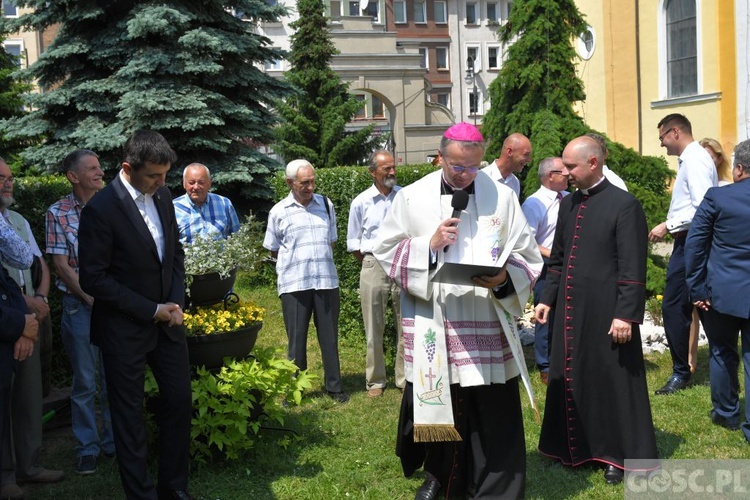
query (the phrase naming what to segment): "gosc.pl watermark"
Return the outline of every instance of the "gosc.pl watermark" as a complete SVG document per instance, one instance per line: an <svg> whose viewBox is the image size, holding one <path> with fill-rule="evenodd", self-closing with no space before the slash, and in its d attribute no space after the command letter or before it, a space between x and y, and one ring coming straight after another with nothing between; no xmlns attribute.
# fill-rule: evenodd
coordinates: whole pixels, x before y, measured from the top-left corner
<svg viewBox="0 0 750 500"><path fill-rule="evenodd" d="M625 460L624 495L626 500L645 499L740 499L750 499L750 460Z"/></svg>

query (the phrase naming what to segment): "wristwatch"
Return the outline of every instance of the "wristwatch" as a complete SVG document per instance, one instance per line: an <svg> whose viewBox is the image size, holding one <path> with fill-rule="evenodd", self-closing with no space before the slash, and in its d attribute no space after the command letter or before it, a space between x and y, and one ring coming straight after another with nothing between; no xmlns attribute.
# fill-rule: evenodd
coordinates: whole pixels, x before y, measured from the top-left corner
<svg viewBox="0 0 750 500"><path fill-rule="evenodd" d="M36 293L35 298L40 298L42 299L44 303L48 304L48 300L47 296L41 294L37 294Z"/></svg>

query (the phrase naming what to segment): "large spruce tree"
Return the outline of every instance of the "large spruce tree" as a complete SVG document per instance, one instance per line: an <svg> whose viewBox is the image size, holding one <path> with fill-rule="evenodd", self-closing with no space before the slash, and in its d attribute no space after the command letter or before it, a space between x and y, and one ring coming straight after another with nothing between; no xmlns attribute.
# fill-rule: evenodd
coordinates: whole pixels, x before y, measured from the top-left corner
<svg viewBox="0 0 750 500"><path fill-rule="evenodd" d="M42 30L60 22L58 36L28 72L45 92L31 96L27 102L32 112L2 125L9 138L44 137L44 141L22 153L28 163L51 170L74 148L89 148L99 153L106 171L114 169L121 160L120 146L135 129L148 128L161 132L178 153L180 166L197 160L212 169L215 184L238 183L247 196L269 197L270 193L262 179L268 173L279 168L278 163L256 150L256 145L269 143L276 120L268 104L284 95L289 86L265 74L257 66L283 57L283 52L270 46L270 40L253 32L255 22L277 22L284 9L261 0L107 1L76 0L34 1L17 0L17 5L35 7L34 13L3 21L4 31ZM243 12L245 21L232 13Z"/></svg>
<svg viewBox="0 0 750 500"><path fill-rule="evenodd" d="M498 76L489 87L491 104L483 123L483 133L492 140L488 148L488 158L495 158L500 151L503 139L514 132L522 133L532 138L535 160L560 155L565 144L569 139L586 131L583 121L573 110L572 103L586 99L583 86L576 73L574 63L577 57L573 45L574 39L585 31L586 24L573 0L515 0L508 23L499 29L500 40L509 44L508 55Z"/></svg>
<svg viewBox="0 0 750 500"><path fill-rule="evenodd" d="M32 86L28 81L18 77L18 72L20 65L17 57L0 50L0 122L15 117L24 115L23 105L24 103L23 96L31 90ZM25 140L9 139L4 134L0 133L0 154L8 164L13 164L16 156L27 144Z"/></svg>
<svg viewBox="0 0 750 500"><path fill-rule="evenodd" d="M292 67L285 75L287 81L295 87L298 93L277 104L280 113L286 121L277 128L274 149L286 159L305 158L317 167L329 167L361 163L373 149L372 125L356 131L347 131L346 125L363 105L348 93L348 87L330 67L330 62L337 51L333 44L324 10L324 3L319 0L298 0L297 5L299 19L290 25L297 31L291 37L291 48L289 59Z"/></svg>

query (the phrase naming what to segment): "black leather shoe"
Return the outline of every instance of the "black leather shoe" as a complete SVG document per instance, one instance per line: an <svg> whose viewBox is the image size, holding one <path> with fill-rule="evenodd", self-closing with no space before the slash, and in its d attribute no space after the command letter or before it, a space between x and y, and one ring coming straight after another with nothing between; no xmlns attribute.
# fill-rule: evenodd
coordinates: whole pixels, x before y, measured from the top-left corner
<svg viewBox="0 0 750 500"><path fill-rule="evenodd" d="M604 475L605 480L607 484L616 485L623 481L624 474L623 470L612 465L608 465L605 470Z"/></svg>
<svg viewBox="0 0 750 500"><path fill-rule="evenodd" d="M339 403L344 404L348 402L350 398L348 394L344 392L332 392L328 391L327 394L330 398Z"/></svg>
<svg viewBox="0 0 750 500"><path fill-rule="evenodd" d="M433 500L437 499L440 492L441 486L439 482L434 479L426 479L417 491L415 496L415 500Z"/></svg>
<svg viewBox="0 0 750 500"><path fill-rule="evenodd" d="M710 412L709 416L712 422L717 425L724 427L729 430L735 431L740 429L740 423L734 423L730 422L727 418L720 415L713 409Z"/></svg>
<svg viewBox="0 0 750 500"><path fill-rule="evenodd" d="M670 395L675 393L687 387L688 381L684 380L676 375L671 376L663 387L655 391L655 395Z"/></svg>
<svg viewBox="0 0 750 500"><path fill-rule="evenodd" d="M158 491L158 496L159 500L193 500L193 498L187 491L181 490L167 490L159 488Z"/></svg>

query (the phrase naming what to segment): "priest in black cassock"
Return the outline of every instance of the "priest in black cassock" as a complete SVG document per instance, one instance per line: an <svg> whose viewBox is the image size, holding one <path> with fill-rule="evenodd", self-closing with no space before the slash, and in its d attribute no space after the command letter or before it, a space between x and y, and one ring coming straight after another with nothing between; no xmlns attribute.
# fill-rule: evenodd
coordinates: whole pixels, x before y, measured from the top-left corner
<svg viewBox="0 0 750 500"><path fill-rule="evenodd" d="M655 436L648 395L639 329L644 317L648 227L640 202L630 194L612 186L602 174L603 154L599 145L592 139L584 136L570 141L563 153L564 172L578 191L562 200L547 275L547 284L535 313L537 321L545 322L550 308L556 309L552 348L545 411L539 446L540 452L569 466L575 466L594 461L605 467L605 481L611 484L622 482L625 459L657 459Z"/></svg>

